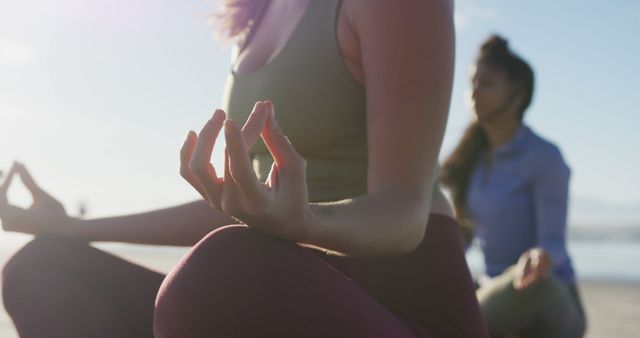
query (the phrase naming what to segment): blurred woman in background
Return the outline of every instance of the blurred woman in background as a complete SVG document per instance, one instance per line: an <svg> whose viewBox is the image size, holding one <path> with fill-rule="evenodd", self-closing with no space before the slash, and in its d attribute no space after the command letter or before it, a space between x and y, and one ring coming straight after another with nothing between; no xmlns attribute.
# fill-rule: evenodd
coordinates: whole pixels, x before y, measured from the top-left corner
<svg viewBox="0 0 640 338"><path fill-rule="evenodd" d="M492 336L499 337L515 335L526 337L582 337L585 330L585 319L578 293L575 274L566 246L566 229L569 179L570 171L557 147L539 136L523 123L523 117L532 100L534 85L533 71L526 61L511 51L506 40L498 36L491 36L482 46L474 66L471 79L472 91L470 104L476 118L467 129L460 142L445 162L441 174L441 182L450 189L458 219L463 225L463 232L468 245L474 236L478 238L485 260L486 270L477 293L484 317Z"/></svg>

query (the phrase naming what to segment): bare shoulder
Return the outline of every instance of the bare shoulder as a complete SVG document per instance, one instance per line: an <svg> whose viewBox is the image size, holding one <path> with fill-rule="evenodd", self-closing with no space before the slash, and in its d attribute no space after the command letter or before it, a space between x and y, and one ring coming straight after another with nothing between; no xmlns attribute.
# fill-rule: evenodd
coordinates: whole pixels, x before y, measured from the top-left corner
<svg viewBox="0 0 640 338"><path fill-rule="evenodd" d="M352 23L357 25L357 20L365 20L368 18L375 18L380 24L389 23L400 19L406 24L411 24L413 20L425 19L443 15L452 15L453 11L453 0L350 0L345 0L343 3L344 9L349 19Z"/></svg>
<svg viewBox="0 0 640 338"><path fill-rule="evenodd" d="M405 84L410 80L417 80L428 86L427 80L431 81L443 77L444 83L448 82L452 71L452 62L454 55L455 35L453 21L453 4L451 0L343 0L342 16L349 22L345 25L352 33L352 40L357 43L358 55L365 77L368 90L382 80L388 88L390 79L400 80L399 85ZM415 91L424 91L428 89L414 86ZM385 72L393 73L394 77L385 76ZM382 78L374 78L378 74Z"/></svg>

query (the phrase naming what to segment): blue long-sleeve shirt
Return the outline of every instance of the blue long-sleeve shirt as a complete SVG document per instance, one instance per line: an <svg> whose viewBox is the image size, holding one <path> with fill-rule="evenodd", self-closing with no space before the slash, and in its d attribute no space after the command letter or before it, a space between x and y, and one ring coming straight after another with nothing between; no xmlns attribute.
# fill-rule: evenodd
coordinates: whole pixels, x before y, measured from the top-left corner
<svg viewBox="0 0 640 338"><path fill-rule="evenodd" d="M516 263L521 254L528 249L535 246L543 247L551 256L554 274L570 284L575 281L575 275L566 245L566 231L568 196L568 189L570 170L556 146L540 137L527 127L522 126L510 141L497 149L490 161L486 153L482 155L472 174L467 195L467 204L470 215L476 226L476 234L483 252L486 266L486 274L492 277L500 274L508 267Z"/></svg>

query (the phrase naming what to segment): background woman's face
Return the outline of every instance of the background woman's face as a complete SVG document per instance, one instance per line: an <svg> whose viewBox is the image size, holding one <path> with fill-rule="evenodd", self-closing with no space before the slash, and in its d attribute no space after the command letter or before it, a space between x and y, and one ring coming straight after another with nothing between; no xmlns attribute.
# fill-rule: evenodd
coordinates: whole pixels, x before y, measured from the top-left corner
<svg viewBox="0 0 640 338"><path fill-rule="evenodd" d="M504 106L509 103L511 98L514 93L511 82L508 77L506 71L496 69L482 62L478 62L471 68L471 83L469 103L469 108L476 116L479 122L488 122L501 115L505 112Z"/></svg>

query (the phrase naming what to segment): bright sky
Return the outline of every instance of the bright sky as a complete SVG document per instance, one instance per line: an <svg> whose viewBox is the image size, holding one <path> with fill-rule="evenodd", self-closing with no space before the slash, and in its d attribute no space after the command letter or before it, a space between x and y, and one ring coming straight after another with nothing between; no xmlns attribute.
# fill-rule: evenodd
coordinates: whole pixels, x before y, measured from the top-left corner
<svg viewBox="0 0 640 338"><path fill-rule="evenodd" d="M75 0L0 0L0 167L6 170L14 158L25 162L43 186L65 203L73 215L80 200L88 201L91 216L127 213L166 206L196 198L196 193L178 177L178 150L188 129L198 129L221 100L222 89L229 66L229 48L216 43L205 20L215 5L204 0L175 1ZM457 66L450 121L442 155L448 154L460 136L470 116L464 102L469 66L481 41L492 32L504 34L515 49L531 62L537 75L537 92L526 120L533 128L559 145L572 168L572 221L580 223L611 221L640 224L640 180L637 169L640 165L640 116L636 103L640 66L637 61L640 50L640 4L637 0L597 1L559 1L543 0L523 3L505 0L459 0L456 7L457 37ZM25 194L14 188L13 199L24 204Z"/></svg>

